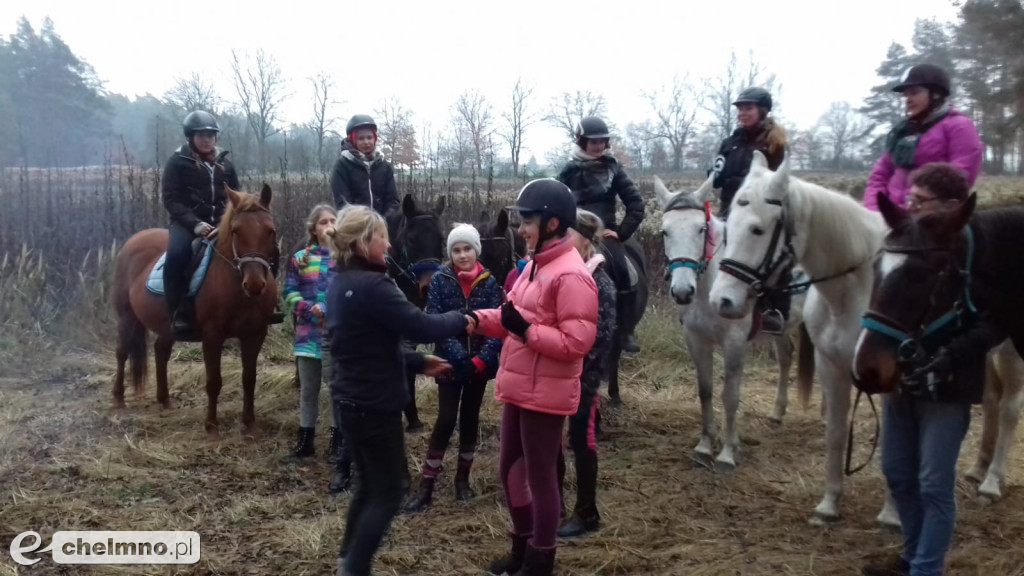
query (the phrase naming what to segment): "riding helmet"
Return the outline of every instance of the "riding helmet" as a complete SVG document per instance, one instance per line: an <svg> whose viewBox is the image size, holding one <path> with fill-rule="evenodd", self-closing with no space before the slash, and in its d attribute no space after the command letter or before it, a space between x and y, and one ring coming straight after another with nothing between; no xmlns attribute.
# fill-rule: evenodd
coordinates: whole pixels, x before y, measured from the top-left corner
<svg viewBox="0 0 1024 576"><path fill-rule="evenodd" d="M346 127L346 134L350 134L355 130L364 127L369 127L376 131L377 129L377 125L371 116L364 114L355 114L349 121Z"/></svg>
<svg viewBox="0 0 1024 576"><path fill-rule="evenodd" d="M567 228L575 226L577 211L575 197L569 188L564 184L552 178L543 178L530 181L521 189L515 204L506 208L523 213L539 213L546 216L558 218L561 225Z"/></svg>
<svg viewBox="0 0 1024 576"><path fill-rule="evenodd" d="M757 107L762 108L766 111L771 111L773 103L771 94L765 89L757 87L751 87L741 91L737 99L731 104L736 105L747 103L751 103L756 105Z"/></svg>
<svg viewBox="0 0 1024 576"><path fill-rule="evenodd" d="M906 70L900 81L892 90L894 92L903 92L906 88L914 86L920 86L925 87L939 94L944 97L949 95L951 86L950 78L947 72L939 66L927 63L923 63L912 66Z"/></svg>
<svg viewBox="0 0 1024 576"><path fill-rule="evenodd" d="M183 132L186 137L191 137L192 134L199 131L212 131L216 133L220 131L218 123L215 117L207 111L197 110L188 114L183 121Z"/></svg>

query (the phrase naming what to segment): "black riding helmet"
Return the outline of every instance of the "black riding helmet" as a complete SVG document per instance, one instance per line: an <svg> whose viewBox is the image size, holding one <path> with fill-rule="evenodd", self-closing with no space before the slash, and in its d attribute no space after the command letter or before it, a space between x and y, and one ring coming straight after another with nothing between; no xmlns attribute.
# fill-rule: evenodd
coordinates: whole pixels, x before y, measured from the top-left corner
<svg viewBox="0 0 1024 576"><path fill-rule="evenodd" d="M214 116L208 112L200 110L196 110L188 114L183 121L183 130L185 137L190 138L195 132L204 131L212 131L216 133L220 131L218 123Z"/></svg>
<svg viewBox="0 0 1024 576"><path fill-rule="evenodd" d="M516 204L506 208L517 211L524 215L535 214L541 214L545 223L549 217L557 217L562 230L575 226L577 210L575 197L567 186L552 178L543 178L530 181L521 190L517 198Z"/></svg>
<svg viewBox="0 0 1024 576"><path fill-rule="evenodd" d="M585 149L587 141L591 139L601 139L610 140L610 131L605 121L597 116L587 116L578 123L575 130L576 142L580 148Z"/></svg>
<svg viewBox="0 0 1024 576"><path fill-rule="evenodd" d="M951 84L949 75L944 69L934 64L924 63L912 66L906 70L900 81L891 91L901 93L907 88L914 86L922 86L936 93L941 97L946 97L950 94Z"/></svg>
<svg viewBox="0 0 1024 576"><path fill-rule="evenodd" d="M743 90L732 104L737 105L745 103L750 103L754 104L758 107L763 109L767 112L772 110L773 103L771 94L765 89L757 87L751 87Z"/></svg>
<svg viewBox="0 0 1024 576"><path fill-rule="evenodd" d="M377 130L377 125L371 116L364 114L355 114L349 121L346 127L346 134L351 134L355 129L366 127L374 129L372 130Z"/></svg>

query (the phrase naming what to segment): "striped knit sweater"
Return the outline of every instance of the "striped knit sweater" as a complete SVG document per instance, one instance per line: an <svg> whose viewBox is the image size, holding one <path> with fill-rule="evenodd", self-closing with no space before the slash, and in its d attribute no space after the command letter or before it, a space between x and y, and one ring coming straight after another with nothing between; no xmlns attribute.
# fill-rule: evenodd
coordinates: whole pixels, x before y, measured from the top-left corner
<svg viewBox="0 0 1024 576"><path fill-rule="evenodd" d="M319 304L326 318L326 292L336 273L334 260L330 258L329 249L314 244L295 253L289 261L284 290L284 300L287 307L294 315L295 326L294 355L321 359L321 351L324 329L323 319L311 314L312 307ZM300 262L309 250L308 261L305 266L300 266Z"/></svg>

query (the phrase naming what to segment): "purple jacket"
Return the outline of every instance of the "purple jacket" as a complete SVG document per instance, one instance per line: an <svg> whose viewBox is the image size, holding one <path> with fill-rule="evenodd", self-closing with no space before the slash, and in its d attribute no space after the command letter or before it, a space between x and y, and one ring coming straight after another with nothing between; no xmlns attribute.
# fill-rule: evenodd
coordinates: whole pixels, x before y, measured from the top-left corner
<svg viewBox="0 0 1024 576"><path fill-rule="evenodd" d="M947 115L921 135L917 145L914 157L914 169L930 162L949 162L964 170L968 174L969 185L973 186L980 170L983 152L983 146L972 120L952 107ZM910 188L909 175L914 170L896 166L892 161L890 153L886 150L874 166L868 179L863 201L864 206L872 210L877 210L877 199L880 194L886 194L895 204L905 207Z"/></svg>

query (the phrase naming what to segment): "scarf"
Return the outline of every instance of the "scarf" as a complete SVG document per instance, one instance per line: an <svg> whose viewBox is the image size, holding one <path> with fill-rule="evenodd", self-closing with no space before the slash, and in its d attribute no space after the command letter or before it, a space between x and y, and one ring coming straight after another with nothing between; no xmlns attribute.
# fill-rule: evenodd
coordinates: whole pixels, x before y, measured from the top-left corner
<svg viewBox="0 0 1024 576"><path fill-rule="evenodd" d="M913 118L904 119L894 127L887 137L886 148L896 166L907 168L913 168L916 149L920 138L926 131L945 117L950 112L950 105L944 102L932 110L920 121Z"/></svg>
<svg viewBox="0 0 1024 576"><path fill-rule="evenodd" d="M585 264L592 275L595 273L599 266L600 266L606 261L603 255L598 253L594 253L585 263Z"/></svg>
<svg viewBox="0 0 1024 576"><path fill-rule="evenodd" d="M373 165L383 159L382 153L375 149L372 157L369 157L358 150L348 141L344 140L341 145L341 156L355 163L362 164L369 172Z"/></svg>
<svg viewBox="0 0 1024 576"><path fill-rule="evenodd" d="M610 189L612 181L614 177L614 171L611 165L614 160L614 156L612 156L610 149L606 149L600 157L595 157L588 154L583 150L577 147L573 152L573 161L582 171L591 173L602 187L606 191Z"/></svg>

